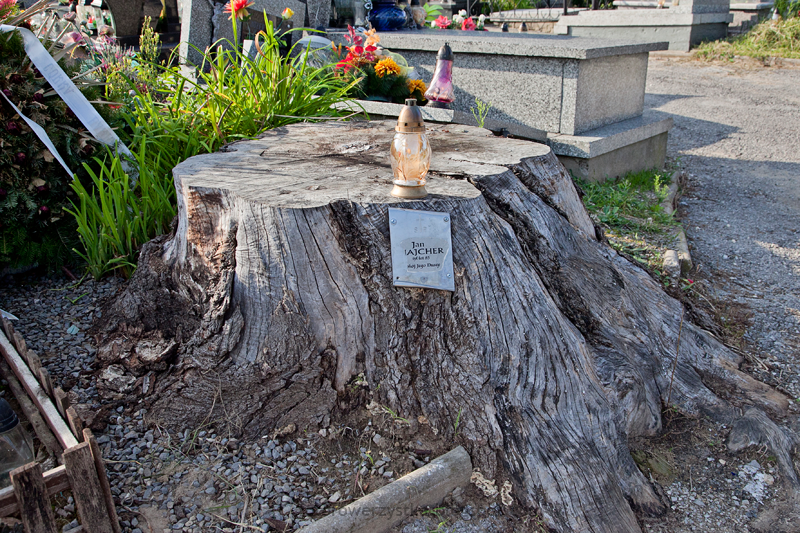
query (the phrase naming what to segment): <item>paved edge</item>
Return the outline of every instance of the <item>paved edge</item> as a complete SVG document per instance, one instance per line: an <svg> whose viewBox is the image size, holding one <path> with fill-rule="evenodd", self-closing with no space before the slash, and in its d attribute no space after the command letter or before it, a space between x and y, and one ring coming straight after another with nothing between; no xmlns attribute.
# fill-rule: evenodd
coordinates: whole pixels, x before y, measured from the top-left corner
<svg viewBox="0 0 800 533"><path fill-rule="evenodd" d="M472 465L469 455L463 447L459 446L422 467L301 529L298 533L384 533L422 506L436 506L454 489L468 484L472 471Z"/></svg>

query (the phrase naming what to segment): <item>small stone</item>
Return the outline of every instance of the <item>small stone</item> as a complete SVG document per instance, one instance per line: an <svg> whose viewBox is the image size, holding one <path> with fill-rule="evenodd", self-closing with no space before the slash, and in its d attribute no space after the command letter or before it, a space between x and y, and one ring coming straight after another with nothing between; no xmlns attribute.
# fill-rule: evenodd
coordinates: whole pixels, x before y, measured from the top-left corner
<svg viewBox="0 0 800 533"><path fill-rule="evenodd" d="M327 499L329 503L334 503L338 502L341 498L341 491L337 491Z"/></svg>

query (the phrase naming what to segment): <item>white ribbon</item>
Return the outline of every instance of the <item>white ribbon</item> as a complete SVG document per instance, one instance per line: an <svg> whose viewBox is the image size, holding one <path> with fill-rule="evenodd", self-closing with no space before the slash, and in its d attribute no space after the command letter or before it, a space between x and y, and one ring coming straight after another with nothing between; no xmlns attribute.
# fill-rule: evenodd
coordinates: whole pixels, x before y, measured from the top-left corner
<svg viewBox="0 0 800 533"><path fill-rule="evenodd" d="M6 25L0 25L0 33L18 31L23 39L25 50L32 62L52 87L88 130L99 142L114 147L128 157L133 158L132 154L61 68L35 35L31 31L24 28ZM40 126L24 116L14 104L6 98L23 120L28 124L70 175L73 175L60 156L46 133Z"/></svg>

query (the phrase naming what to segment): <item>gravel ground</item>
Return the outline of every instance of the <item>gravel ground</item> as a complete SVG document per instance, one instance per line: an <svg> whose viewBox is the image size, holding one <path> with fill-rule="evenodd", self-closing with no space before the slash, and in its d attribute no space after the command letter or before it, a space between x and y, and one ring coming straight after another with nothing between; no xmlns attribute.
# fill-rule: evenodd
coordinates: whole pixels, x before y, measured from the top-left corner
<svg viewBox="0 0 800 533"><path fill-rule="evenodd" d="M746 367L758 378L778 388L794 399L800 396L800 202L800 68L765 68L750 60L721 65L662 58L650 58L645 106L674 116L675 125L669 136L668 154L689 176L688 191L680 202L678 213L686 229L697 277L710 281L707 292L717 300L737 307L748 320L743 339L748 353L764 362ZM729 456L693 431L690 440L697 453L686 450L675 459L678 480L666 487L674 509L664 520L648 525L648 531L678 533L692 531L721 532L773 530L754 519L768 501L782 496L779 484L772 485L770 456L763 454L749 464L746 458ZM720 442L724 441L725 428L709 428L711 433L719 433ZM786 422L797 427L796 409ZM707 452L707 464L700 467Z"/></svg>
<svg viewBox="0 0 800 533"><path fill-rule="evenodd" d="M65 278L41 278L0 284L0 306L21 318L15 324L61 386L70 391L71 400L93 426L108 463L112 489L120 502L118 509L127 533L179 531L192 532L245 530L239 523L264 530L288 524L290 530L360 495L361 488L371 490L426 462L430 457L412 452L429 444L375 436L378 429L369 422L361 430L348 428L353 435L296 433L290 438L267 436L255 443L243 443L198 427L169 435L139 407L102 403L93 369L95 348L85 334L99 311L101 301L119 291L119 280L88 281L76 288ZM758 376L797 398L800 393L800 190L800 69L751 68L745 65L709 66L694 62L660 58L650 60L646 106L672 114L676 125L670 135L668 154L690 177L690 188L679 209L701 277L715 280L716 298L737 303L753 313L744 338L766 366L751 368ZM732 457L724 452L726 428L678 419L669 423L664 438L642 444L641 462L664 488L672 504L667 517L646 521L645 531L663 533L756 531L752 525L766 504L780 496L779 476L769 455L758 452ZM450 499L442 511L417 516L394 530L403 533L441 532L542 531L534 515L509 528L509 515L473 488ZM74 503L63 499L56 510L65 531L76 525Z"/></svg>

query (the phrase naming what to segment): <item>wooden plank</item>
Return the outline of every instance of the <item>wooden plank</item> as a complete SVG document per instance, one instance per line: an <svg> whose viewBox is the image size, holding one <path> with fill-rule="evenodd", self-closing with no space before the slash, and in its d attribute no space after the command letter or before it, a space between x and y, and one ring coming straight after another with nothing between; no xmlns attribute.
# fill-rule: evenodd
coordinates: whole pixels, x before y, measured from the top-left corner
<svg viewBox="0 0 800 533"><path fill-rule="evenodd" d="M34 377L39 378L39 372L42 368L41 362L39 357L37 353L32 350L28 350L28 356L27 360L29 368Z"/></svg>
<svg viewBox="0 0 800 533"><path fill-rule="evenodd" d="M63 457L71 488L76 504L81 523L87 531L96 532L110 532L114 530L100 484L97 471L89 442L85 442L65 450Z"/></svg>
<svg viewBox="0 0 800 533"><path fill-rule="evenodd" d="M34 462L11 471L10 476L15 495L19 503L21 519L26 533L58 533L55 524L55 519L42 474L41 466Z"/></svg>
<svg viewBox="0 0 800 533"><path fill-rule="evenodd" d="M24 339L18 332L14 331L13 334L13 344L19 354L27 364L28 358L28 352L27 345Z"/></svg>
<svg viewBox="0 0 800 533"><path fill-rule="evenodd" d="M8 340L4 334L0 334L0 351L34 403L64 449L74 446L78 443L65 421L59 414L55 406L40 385L18 353Z"/></svg>
<svg viewBox="0 0 800 533"><path fill-rule="evenodd" d="M59 387L55 387L53 394L53 400L58 411L63 419L66 419L66 412L70 405L68 397L64 391Z"/></svg>
<svg viewBox="0 0 800 533"><path fill-rule="evenodd" d="M66 411L67 417L67 422L78 441L83 441L83 432L84 426L83 421L77 413L74 407L69 406Z"/></svg>
<svg viewBox="0 0 800 533"><path fill-rule="evenodd" d="M4 359L0 358L0 377L6 380L11 391L17 400L25 416L32 426L38 438L45 446L49 450L50 454L60 459L63 451L61 446L21 384L11 370L8 364Z"/></svg>
<svg viewBox="0 0 800 533"><path fill-rule="evenodd" d="M53 386L51 377L49 371L45 368L41 368L39 372L39 382L46 394L52 398L53 394Z"/></svg>
<svg viewBox="0 0 800 533"><path fill-rule="evenodd" d="M61 465L44 473L44 480L48 497L58 493L70 489L69 482L67 475L65 466ZM16 495L12 486L0 490L0 517L5 517L16 513L20 510Z"/></svg>
<svg viewBox="0 0 800 533"><path fill-rule="evenodd" d="M103 458L97 442L91 430L87 428L83 430L84 441L89 443L91 450L101 488L106 504L111 522L114 529L113 533L121 533L121 529L116 511L115 505Z"/></svg>
<svg viewBox="0 0 800 533"><path fill-rule="evenodd" d="M0 316L0 328L7 338L11 338L13 335L13 327L8 319L1 315Z"/></svg>

